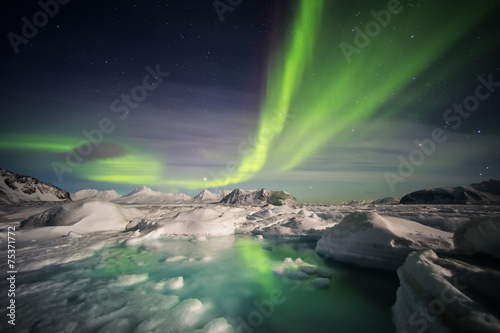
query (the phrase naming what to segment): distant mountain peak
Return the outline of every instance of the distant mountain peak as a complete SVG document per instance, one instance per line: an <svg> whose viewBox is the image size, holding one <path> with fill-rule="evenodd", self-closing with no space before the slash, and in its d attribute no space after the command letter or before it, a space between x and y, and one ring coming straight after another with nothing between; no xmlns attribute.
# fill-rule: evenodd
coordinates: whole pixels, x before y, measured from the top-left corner
<svg viewBox="0 0 500 333"><path fill-rule="evenodd" d="M204 190L195 196L194 197L193 199L196 201L201 201L208 200L217 199L217 194L213 193L206 189Z"/></svg>
<svg viewBox="0 0 500 333"><path fill-rule="evenodd" d="M243 190L238 188L234 190L223 198L220 202L232 205L266 205L264 204L281 205L291 204L296 201L295 197L287 192L283 191L271 191L263 188L256 190Z"/></svg>
<svg viewBox="0 0 500 333"><path fill-rule="evenodd" d="M124 196L130 196L141 193L142 194L147 194L151 195L157 193L159 193L152 190L152 189L148 187L143 185L138 187L126 195Z"/></svg>

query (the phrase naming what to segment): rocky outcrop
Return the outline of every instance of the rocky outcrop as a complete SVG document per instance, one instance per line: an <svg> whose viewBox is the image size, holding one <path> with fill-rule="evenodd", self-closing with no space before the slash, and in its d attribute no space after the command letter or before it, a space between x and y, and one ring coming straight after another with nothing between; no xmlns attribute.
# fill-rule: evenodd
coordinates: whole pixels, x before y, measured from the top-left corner
<svg viewBox="0 0 500 333"><path fill-rule="evenodd" d="M235 189L229 194L224 197L220 202L227 204L240 206L245 205L262 205L271 204L277 206L289 204L293 203L297 200L292 195L284 191L272 191L264 189L254 190L249 190Z"/></svg>
<svg viewBox="0 0 500 333"><path fill-rule="evenodd" d="M71 201L70 194L50 183L37 180L36 178L17 174L6 170L0 169L0 203L12 204L13 203L47 201L63 201L61 202Z"/></svg>

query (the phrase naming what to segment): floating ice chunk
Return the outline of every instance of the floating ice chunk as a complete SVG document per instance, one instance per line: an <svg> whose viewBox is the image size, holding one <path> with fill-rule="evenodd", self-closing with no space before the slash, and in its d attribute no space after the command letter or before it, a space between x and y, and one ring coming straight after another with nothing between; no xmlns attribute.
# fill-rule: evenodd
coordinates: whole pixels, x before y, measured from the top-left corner
<svg viewBox="0 0 500 333"><path fill-rule="evenodd" d="M301 265L303 266L299 266L298 269L303 272L308 274L312 274L316 273L317 269L317 267L313 265Z"/></svg>
<svg viewBox="0 0 500 333"><path fill-rule="evenodd" d="M168 322L169 318L167 317L152 316L147 318L139 324L133 332L136 333L143 333L160 332L160 331L163 325L163 327L168 327Z"/></svg>
<svg viewBox="0 0 500 333"><path fill-rule="evenodd" d="M208 323L198 332L203 333L232 333L234 332L233 327L229 324L227 322L224 318L218 318L213 320Z"/></svg>
<svg viewBox="0 0 500 333"><path fill-rule="evenodd" d="M326 278L331 278L333 276L333 272L325 268L319 267L316 272L316 273L319 277Z"/></svg>
<svg viewBox="0 0 500 333"><path fill-rule="evenodd" d="M176 290L182 288L184 285L184 280L182 276L178 276L180 277L171 278L166 280L162 280L157 283L156 282L155 289L159 290L161 289Z"/></svg>
<svg viewBox="0 0 500 333"><path fill-rule="evenodd" d="M187 257L183 255L180 255L176 256L170 257L165 260L165 262L176 262L183 261L187 259Z"/></svg>
<svg viewBox="0 0 500 333"><path fill-rule="evenodd" d="M317 288L325 288L329 287L330 283L330 280L327 278L316 278L311 281L311 285L312 285Z"/></svg>
<svg viewBox="0 0 500 333"><path fill-rule="evenodd" d="M286 276L292 279L306 279L310 276L308 274L313 273L316 269L316 266L310 264L305 262L301 258L297 258L295 261L291 258L285 258L283 262L273 267L273 272L278 275L282 276ZM305 268L299 268L303 266ZM308 273L309 270L312 273Z"/></svg>
<svg viewBox="0 0 500 333"><path fill-rule="evenodd" d="M309 278L309 275L306 273L299 270L296 270L296 271L289 273L288 276L291 279L295 279L304 280Z"/></svg>
<svg viewBox="0 0 500 333"><path fill-rule="evenodd" d="M142 282L146 281L149 277L147 273L143 273L145 274L140 274L122 275L117 277L116 280L115 284L119 286L128 286L136 284Z"/></svg>
<svg viewBox="0 0 500 333"><path fill-rule="evenodd" d="M196 299L187 299L182 302L170 310L169 313L170 317L175 320L175 326L182 328L187 327L191 327L197 324L198 318L200 318L203 313L205 309L203 304L200 300Z"/></svg>
<svg viewBox="0 0 500 333"><path fill-rule="evenodd" d="M109 333L122 332L126 332L130 331L133 327L133 323L131 323L130 319L126 318L118 318L111 321L101 328L98 332L99 333Z"/></svg>

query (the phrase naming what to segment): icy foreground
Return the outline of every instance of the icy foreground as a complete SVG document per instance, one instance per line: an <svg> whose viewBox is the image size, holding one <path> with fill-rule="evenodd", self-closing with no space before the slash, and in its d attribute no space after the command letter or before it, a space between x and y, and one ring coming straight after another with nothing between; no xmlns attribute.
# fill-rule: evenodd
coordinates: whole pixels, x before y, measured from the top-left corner
<svg viewBox="0 0 500 333"><path fill-rule="evenodd" d="M397 298L394 308L394 318L396 326L398 332L450 332L500 332L500 322L498 318L500 302L500 271L492 269L480 262L474 261L472 264L462 260L440 257L431 250L425 250L410 254L403 265L397 270L401 285L397 292Z"/></svg>
<svg viewBox="0 0 500 333"><path fill-rule="evenodd" d="M404 219L379 215L373 212L362 212L349 214L338 224L326 230L317 244L316 251L325 256L341 261L353 263L367 267L394 270L402 264L409 253L422 248L428 248L440 251L449 251L453 249L452 233L446 232L425 226L416 222Z"/></svg>
<svg viewBox="0 0 500 333"><path fill-rule="evenodd" d="M320 332L332 330L325 319L335 315L337 322L346 316L341 312L331 312L343 306L327 302L364 304L367 290L339 298L343 290L358 290L359 286L342 288L340 275L329 267L309 248L308 256L294 256L267 241L294 240L295 244L316 243L316 251L325 257L358 265L395 271L399 267L400 288L394 308L394 318L398 331L418 332L424 325L412 314L422 306L434 305L429 298L442 281L458 276L460 285L467 285L472 294L462 293L471 301L457 302L462 308L447 307L436 321L429 320L429 331L448 332L458 320L479 330L497 332L498 313L487 309L498 307L498 270L475 262L470 256L498 258L499 230L498 208L494 206L404 206L398 205L322 206L274 205L267 203L272 194L261 200L253 194L241 193L235 198L249 198L252 204L228 204L212 203L211 194L205 192L195 204L177 197L178 204L172 203L172 198L141 187L119 204L121 198L110 199L93 191L82 192L80 200L66 203L40 203L22 206L0 206L3 232L0 236L0 244L6 249L6 226L16 227L17 264L22 278L17 293L19 320L16 332L229 332L259 331L251 316L256 304L270 308L269 296L276 287L292 291L283 305L278 297L272 307L282 306L281 315L269 316L267 332L281 331L294 332L309 330L284 315L304 307L303 303L309 300L307 317L321 310L325 327ZM366 311L373 314L379 303L372 300ZM468 260L446 259L445 255L462 256ZM239 233L252 240L235 240ZM440 255L431 260L428 253ZM6 271L5 262L0 269ZM428 252L413 252L423 249Z"/></svg>

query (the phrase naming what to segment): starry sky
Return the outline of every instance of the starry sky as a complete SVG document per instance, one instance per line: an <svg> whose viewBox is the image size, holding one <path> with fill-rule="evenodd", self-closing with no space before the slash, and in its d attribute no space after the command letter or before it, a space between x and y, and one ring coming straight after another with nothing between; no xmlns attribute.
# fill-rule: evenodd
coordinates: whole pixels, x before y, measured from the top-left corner
<svg viewBox="0 0 500 333"><path fill-rule="evenodd" d="M500 44L498 39L500 4L495 0L469 2L418 0L397 1L297 0L143 1L121 0L97 1L70 0L14 1L2 1L0 64L2 76L0 94L0 168L36 177L72 192L85 188L112 189L125 194L141 184L163 192L182 192L192 196L203 189L264 188L290 191L301 201L323 203L397 196L428 187L464 185L490 179L500 179Z"/></svg>

